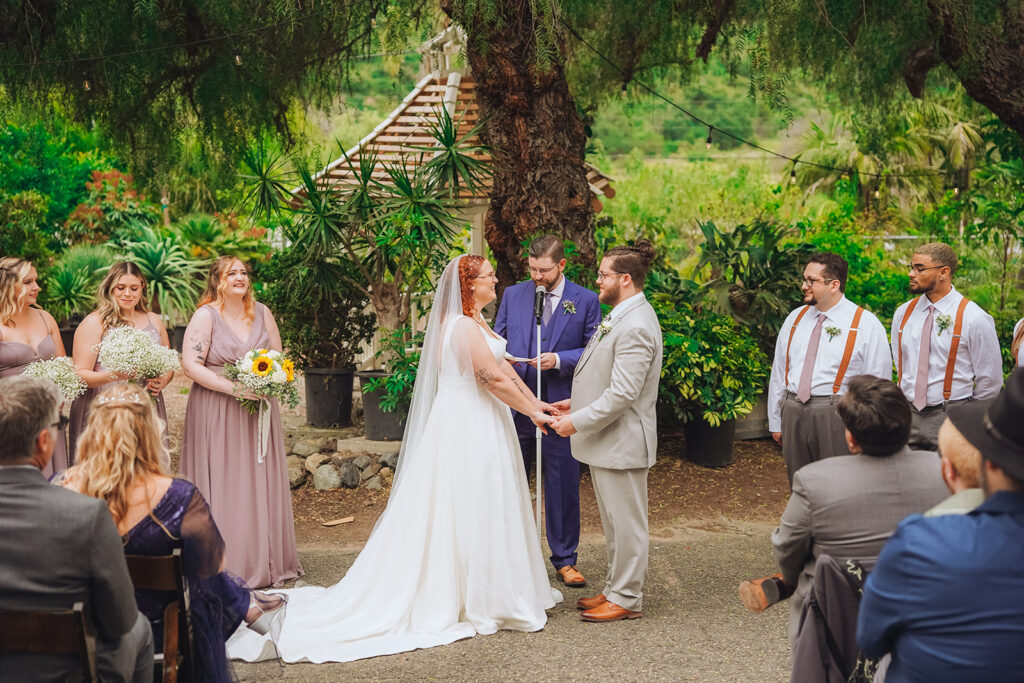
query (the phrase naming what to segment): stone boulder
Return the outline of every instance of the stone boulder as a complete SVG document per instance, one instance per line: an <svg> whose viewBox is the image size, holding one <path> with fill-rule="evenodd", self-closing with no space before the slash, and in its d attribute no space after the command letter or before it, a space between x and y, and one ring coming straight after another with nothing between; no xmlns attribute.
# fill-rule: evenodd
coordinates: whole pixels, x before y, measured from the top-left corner
<svg viewBox="0 0 1024 683"><path fill-rule="evenodd" d="M372 477L378 474L382 467L379 463L371 463L362 470L361 475L362 480L367 480Z"/></svg>
<svg viewBox="0 0 1024 683"><path fill-rule="evenodd" d="M295 489L301 486L306 480L309 473L306 469L302 457L294 456L287 456L287 462L290 488Z"/></svg>
<svg viewBox="0 0 1024 683"><path fill-rule="evenodd" d="M323 464L317 468L313 474L313 485L318 490L330 490L339 488L342 482L340 473L337 468L330 464Z"/></svg>
<svg viewBox="0 0 1024 683"><path fill-rule="evenodd" d="M304 440L297 441L292 448L292 453L296 455L304 458L319 452L320 450L319 446L307 439L302 439Z"/></svg>
<svg viewBox="0 0 1024 683"><path fill-rule="evenodd" d="M362 454L352 460L354 465L361 470L365 469L371 463L371 459L369 455L365 454Z"/></svg>
<svg viewBox="0 0 1024 683"><path fill-rule="evenodd" d="M385 467L395 470L398 462L399 456L399 452L392 452L394 453L385 454L380 457L380 463Z"/></svg>
<svg viewBox="0 0 1024 683"><path fill-rule="evenodd" d="M350 461L344 461L339 468L341 485L347 488L357 488L361 480L361 474L359 469Z"/></svg>
<svg viewBox="0 0 1024 683"><path fill-rule="evenodd" d="M331 461L330 456L322 453L315 453L305 458L305 467L310 473L314 473L319 467L330 462Z"/></svg>
<svg viewBox="0 0 1024 683"><path fill-rule="evenodd" d="M369 490L378 490L382 488L381 478L378 476L373 476L368 479L365 484L365 488Z"/></svg>

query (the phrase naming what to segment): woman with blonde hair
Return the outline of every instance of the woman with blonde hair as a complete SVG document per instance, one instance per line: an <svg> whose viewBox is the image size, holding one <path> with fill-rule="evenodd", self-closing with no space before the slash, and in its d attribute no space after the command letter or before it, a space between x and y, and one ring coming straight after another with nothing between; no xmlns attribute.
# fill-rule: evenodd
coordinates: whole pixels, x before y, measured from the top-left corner
<svg viewBox="0 0 1024 683"><path fill-rule="evenodd" d="M188 583L196 656L196 681L230 681L224 643L243 621L260 634L275 631L284 606L284 598L252 591L239 579L222 570L224 543L202 494L186 479L169 477L164 468L166 450L161 437L162 425L144 388L128 382L103 389L94 401L78 446L78 462L61 476L60 485L106 502L125 544L126 555L166 556L181 547L185 575ZM163 611L173 597L159 591L136 590L136 603L152 624L155 647L160 651L163 641Z"/></svg>
<svg viewBox="0 0 1024 683"><path fill-rule="evenodd" d="M150 311L148 307L146 278L137 265L131 262L120 262L112 265L101 283L97 295L97 308L84 319L75 332L73 351L73 358L76 368L88 387L85 393L72 403L70 418L70 450L73 462L76 457L77 441L85 424L91 402L102 388L111 383L131 379L130 377L122 377L102 367L98 358L98 347L107 332L116 327L131 326L144 330L158 343L169 348L168 334L159 315ZM173 378L173 371L147 382L146 389L154 396L159 417L166 422L166 408L161 392Z"/></svg>
<svg viewBox="0 0 1024 683"><path fill-rule="evenodd" d="M1017 367L1024 367L1024 317L1015 324L1012 340L1011 350L1014 361Z"/></svg>
<svg viewBox="0 0 1024 683"><path fill-rule="evenodd" d="M219 257L210 270L207 288L187 328L182 361L183 372L194 382L188 398L181 456L181 474L193 481L209 502L226 541L226 567L253 586L276 586L303 573L297 555L288 473L279 406L271 399L267 415L270 436L264 441L259 438L259 415L251 414L236 400L240 396L251 398L221 374L224 366L235 362L253 348L282 350L282 341L274 318L267 306L254 301L246 266L235 257Z"/></svg>
<svg viewBox="0 0 1024 683"><path fill-rule="evenodd" d="M47 360L66 355L58 327L52 315L38 307L36 303L40 289L37 272L31 262L19 258L7 257L0 259L0 378L21 374L27 365L38 360ZM47 477L68 467L66 430L62 424L58 432L57 442L52 459L42 472Z"/></svg>

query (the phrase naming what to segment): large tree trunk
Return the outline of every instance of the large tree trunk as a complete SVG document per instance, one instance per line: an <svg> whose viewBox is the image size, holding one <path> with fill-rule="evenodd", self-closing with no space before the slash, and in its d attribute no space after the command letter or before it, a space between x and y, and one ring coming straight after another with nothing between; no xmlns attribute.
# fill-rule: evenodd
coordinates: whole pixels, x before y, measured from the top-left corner
<svg viewBox="0 0 1024 683"><path fill-rule="evenodd" d="M1019 2L1000 3L1001 21L988 22L988 30L997 25L1001 29L998 35L988 36L979 35L974 23L963 20L963 3L954 3L947 0L929 0L929 6L938 29L938 47L941 57L954 71L969 95L992 112L1020 136L1024 137L1024 9Z"/></svg>
<svg viewBox="0 0 1024 683"><path fill-rule="evenodd" d="M526 271L521 241L541 233L554 233L574 242L584 263L593 265L595 257L593 213L584 162L586 135L560 63L541 73L535 67L535 44L529 3L495 0L498 14L507 18L505 26L496 27L478 19L468 28L467 53L481 116L488 118L483 133L484 142L492 148L494 171L492 197L485 219L484 234L496 260L499 295L508 286L520 280ZM442 9L452 16L452 0L441 0Z"/></svg>

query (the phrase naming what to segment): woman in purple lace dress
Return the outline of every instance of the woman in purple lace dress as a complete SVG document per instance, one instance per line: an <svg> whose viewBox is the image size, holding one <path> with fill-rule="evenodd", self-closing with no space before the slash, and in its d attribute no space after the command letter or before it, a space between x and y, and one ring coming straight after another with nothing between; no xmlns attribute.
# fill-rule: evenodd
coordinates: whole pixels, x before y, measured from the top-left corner
<svg viewBox="0 0 1024 683"><path fill-rule="evenodd" d="M224 643L243 621L252 629L274 636L284 605L283 598L252 591L237 577L222 571L224 544L204 498L188 480L168 477L162 465L165 449L160 434L160 424L146 392L139 385L124 383L104 389L96 398L79 441L78 462L61 476L60 485L107 502L125 545L125 554L159 556L170 555L175 548L181 548L185 575L189 588L196 660L195 681L231 681ZM164 608L175 596L165 592L136 590L136 603L152 624L156 652L162 651Z"/></svg>
<svg viewBox="0 0 1024 683"><path fill-rule="evenodd" d="M272 400L263 418L268 429L265 439L260 433L260 416L248 412L236 399L242 394L233 382L222 376L224 366L235 362L253 348L282 350L280 334L269 308L253 300L247 269L234 257L221 257L212 266L207 289L186 331L182 360L183 371L194 382L188 398L181 455L181 474L192 481L209 502L227 544L226 567L239 575L252 587L276 586L303 573L297 555L289 481L280 412L277 402Z"/></svg>
<svg viewBox="0 0 1024 683"><path fill-rule="evenodd" d="M27 365L38 360L48 360L66 354L57 324L51 315L35 306L40 289L36 270L31 262L16 258L0 258L0 378L21 374ZM57 440L52 459L42 471L47 478L68 467L66 432L62 428L57 435Z"/></svg>
<svg viewBox="0 0 1024 683"><path fill-rule="evenodd" d="M98 307L85 318L75 332L73 351L74 364L89 389L71 404L69 429L71 461L75 462L77 443L86 422L90 404L100 390L108 384L132 378L121 377L103 368L98 359L98 346L107 332L112 328L127 325L146 331L156 342L169 347L168 336L160 316L149 311L147 296L147 281L137 265L130 262L120 262L112 265L101 284L97 295ZM161 391L172 379L175 373L169 372L162 376L149 380L146 387L155 398L157 411L166 424L166 409ZM164 467L171 465L168 459Z"/></svg>

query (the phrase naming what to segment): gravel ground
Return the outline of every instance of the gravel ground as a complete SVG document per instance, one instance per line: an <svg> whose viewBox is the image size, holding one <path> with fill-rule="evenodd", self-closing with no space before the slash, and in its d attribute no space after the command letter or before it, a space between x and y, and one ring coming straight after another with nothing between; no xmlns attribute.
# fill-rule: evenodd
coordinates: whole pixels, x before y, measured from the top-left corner
<svg viewBox="0 0 1024 683"><path fill-rule="evenodd" d="M479 636L446 646L341 664L234 663L239 680L357 681L437 680L452 681L537 681L541 680L592 681L788 681L790 667L786 605L779 605L757 616L744 610L735 591L740 580L775 572L769 541L772 526L761 523L727 523L724 530L708 531L681 526L664 529L651 542L651 564L642 619L608 624L582 623L574 606L575 598L598 592L604 569L604 547L601 537L587 536L581 545L580 569L598 588L562 589L567 599L550 611L547 627L539 633L500 632L490 636ZM328 585L340 579L353 560L357 547L338 548L320 545L299 548L309 583Z"/></svg>

